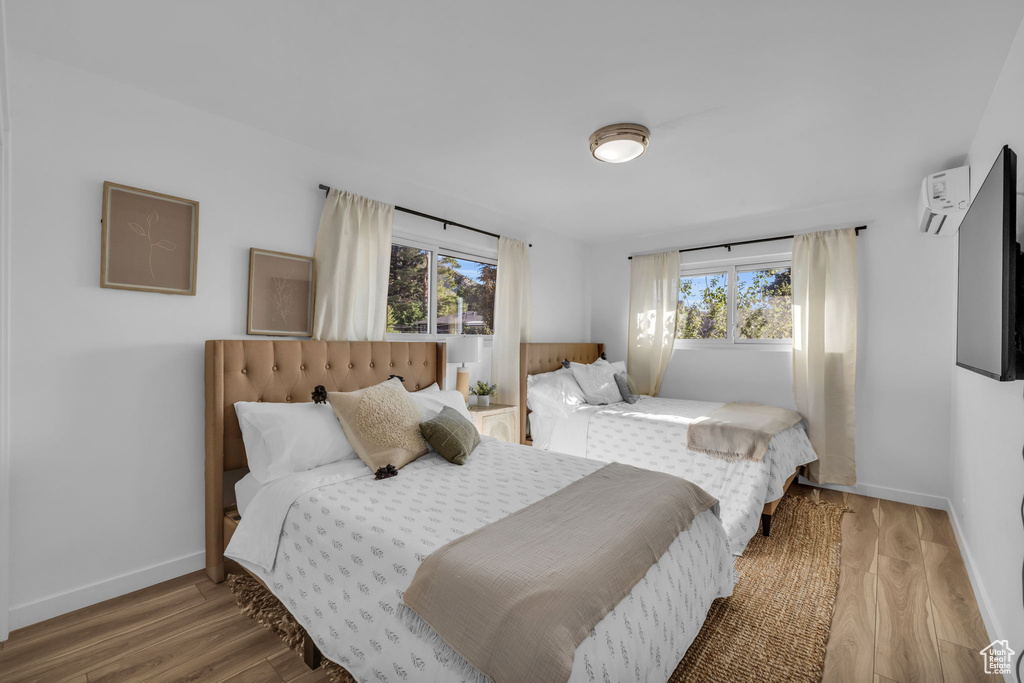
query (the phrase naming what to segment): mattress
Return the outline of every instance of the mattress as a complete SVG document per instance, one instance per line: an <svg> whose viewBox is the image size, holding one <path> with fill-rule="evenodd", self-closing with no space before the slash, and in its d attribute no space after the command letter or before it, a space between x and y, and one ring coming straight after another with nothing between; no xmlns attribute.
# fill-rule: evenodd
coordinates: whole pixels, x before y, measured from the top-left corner
<svg viewBox="0 0 1024 683"><path fill-rule="evenodd" d="M400 470L398 477L377 481L362 463L342 462L283 478L261 488L249 505L225 553L262 580L311 635L324 655L345 667L359 681L462 681L467 679L430 644L434 633L416 634L409 630L395 612L422 559L443 545L541 499L604 465L596 462L489 439L476 449L464 466L452 466L436 454L428 454ZM622 601L598 623L576 650L570 681L666 681L698 633L713 600L731 594L736 577L725 531L713 510L703 511Z"/></svg>
<svg viewBox="0 0 1024 683"><path fill-rule="evenodd" d="M803 427L799 426L780 432L773 437L763 461L726 461L717 457L688 450L686 446L687 427L693 419L706 415L723 403L649 397L642 397L634 404L620 403L598 406L559 406L557 410L543 410L530 413L534 447L605 462L615 461L671 474L692 481L720 500L722 521L730 540L733 554L742 554L750 540L757 531L764 504L782 497L785 483L798 466L814 461L817 457Z"/></svg>
<svg viewBox="0 0 1024 683"><path fill-rule="evenodd" d="M240 516L244 516L245 512L253 498L262 486L251 473L248 473L236 483L234 488L236 497L236 505Z"/></svg>

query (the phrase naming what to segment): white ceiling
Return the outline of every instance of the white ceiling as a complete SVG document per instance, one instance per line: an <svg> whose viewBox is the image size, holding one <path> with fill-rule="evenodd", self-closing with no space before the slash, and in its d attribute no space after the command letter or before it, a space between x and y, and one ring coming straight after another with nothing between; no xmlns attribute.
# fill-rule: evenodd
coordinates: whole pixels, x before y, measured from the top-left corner
<svg viewBox="0 0 1024 683"><path fill-rule="evenodd" d="M490 2L452 0L425 2L130 0L8 0L8 39L21 48L368 165L400 178L587 242L676 229L697 223L846 201L900 191L915 192L923 175L959 161L965 154L1024 12L1020 0L910 0L691 2ZM602 125L631 120L652 128L650 150L634 163L604 165L589 156L588 135Z"/></svg>

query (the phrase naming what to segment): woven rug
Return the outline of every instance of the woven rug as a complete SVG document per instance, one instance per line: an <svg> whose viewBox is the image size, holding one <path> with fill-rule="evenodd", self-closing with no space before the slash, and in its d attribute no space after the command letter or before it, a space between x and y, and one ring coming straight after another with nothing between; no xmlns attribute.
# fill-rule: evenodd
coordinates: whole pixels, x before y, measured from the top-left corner
<svg viewBox="0 0 1024 683"><path fill-rule="evenodd" d="M740 683L746 681L762 683L779 682L820 682L839 582L840 566L841 517L846 508L832 503L812 501L802 497L786 496L774 512L770 538L757 533L735 564L740 577L732 596L714 601L703 627L668 683L699 681Z"/></svg>
<svg viewBox="0 0 1024 683"><path fill-rule="evenodd" d="M740 579L731 597L714 601L702 630L671 677L669 683L689 681L733 683L750 682L820 682L839 580L840 558L840 521L845 507L787 495L774 513L771 538L756 535L736 563ZM304 632L292 616L270 592L249 575L229 575L228 581L240 610L280 636L286 645L301 655ZM324 658L322 666L332 683L355 683L355 679L342 667Z"/></svg>

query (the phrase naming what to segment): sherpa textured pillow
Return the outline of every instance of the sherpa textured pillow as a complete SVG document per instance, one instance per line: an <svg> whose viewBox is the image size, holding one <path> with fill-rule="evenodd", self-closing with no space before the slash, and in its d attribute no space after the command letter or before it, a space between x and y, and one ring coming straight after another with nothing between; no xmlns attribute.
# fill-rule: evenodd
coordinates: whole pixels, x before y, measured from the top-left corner
<svg viewBox="0 0 1024 683"><path fill-rule="evenodd" d="M428 448L418 427L423 420L423 412L411 398L399 379L393 378L371 387L351 392L328 392L328 399L352 446L361 460L373 471L390 464L398 469L428 452Z"/></svg>
<svg viewBox="0 0 1024 683"><path fill-rule="evenodd" d="M622 401L622 397L615 381L615 371L611 364L600 360L591 364L570 363L570 369L573 376L582 390L588 404L593 405L603 405Z"/></svg>
<svg viewBox="0 0 1024 683"><path fill-rule="evenodd" d="M422 434L433 448L448 461L457 465L464 465L467 458L481 442L479 434L475 426L455 409L445 405L436 418L419 424Z"/></svg>

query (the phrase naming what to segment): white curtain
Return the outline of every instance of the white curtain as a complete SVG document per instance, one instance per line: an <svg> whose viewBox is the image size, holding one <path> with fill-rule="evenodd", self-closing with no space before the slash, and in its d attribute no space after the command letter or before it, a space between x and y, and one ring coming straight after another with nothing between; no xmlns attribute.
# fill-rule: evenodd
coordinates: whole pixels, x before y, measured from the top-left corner
<svg viewBox="0 0 1024 683"><path fill-rule="evenodd" d="M679 293L680 267L678 251L631 257L627 361L628 372L641 394L656 396L660 390L662 380L672 355L674 345L676 322L676 313Z"/></svg>
<svg viewBox="0 0 1024 683"><path fill-rule="evenodd" d="M380 341L385 338L387 315L387 299L394 206L331 188L325 201L315 251L317 273L315 298L313 339L322 340Z"/></svg>
<svg viewBox="0 0 1024 683"><path fill-rule="evenodd" d="M807 474L813 482L846 485L856 484L855 449L855 375L856 369L858 280L856 232L852 228L796 235L792 257L794 394L797 408L807 420L810 439L820 460L808 465Z"/></svg>
<svg viewBox="0 0 1024 683"><path fill-rule="evenodd" d="M492 354L492 382L498 385L495 401L506 404L519 404L519 374L520 342L530 342L532 313L529 255L527 246L521 241L500 236L498 250L498 262L495 301L494 330Z"/></svg>

